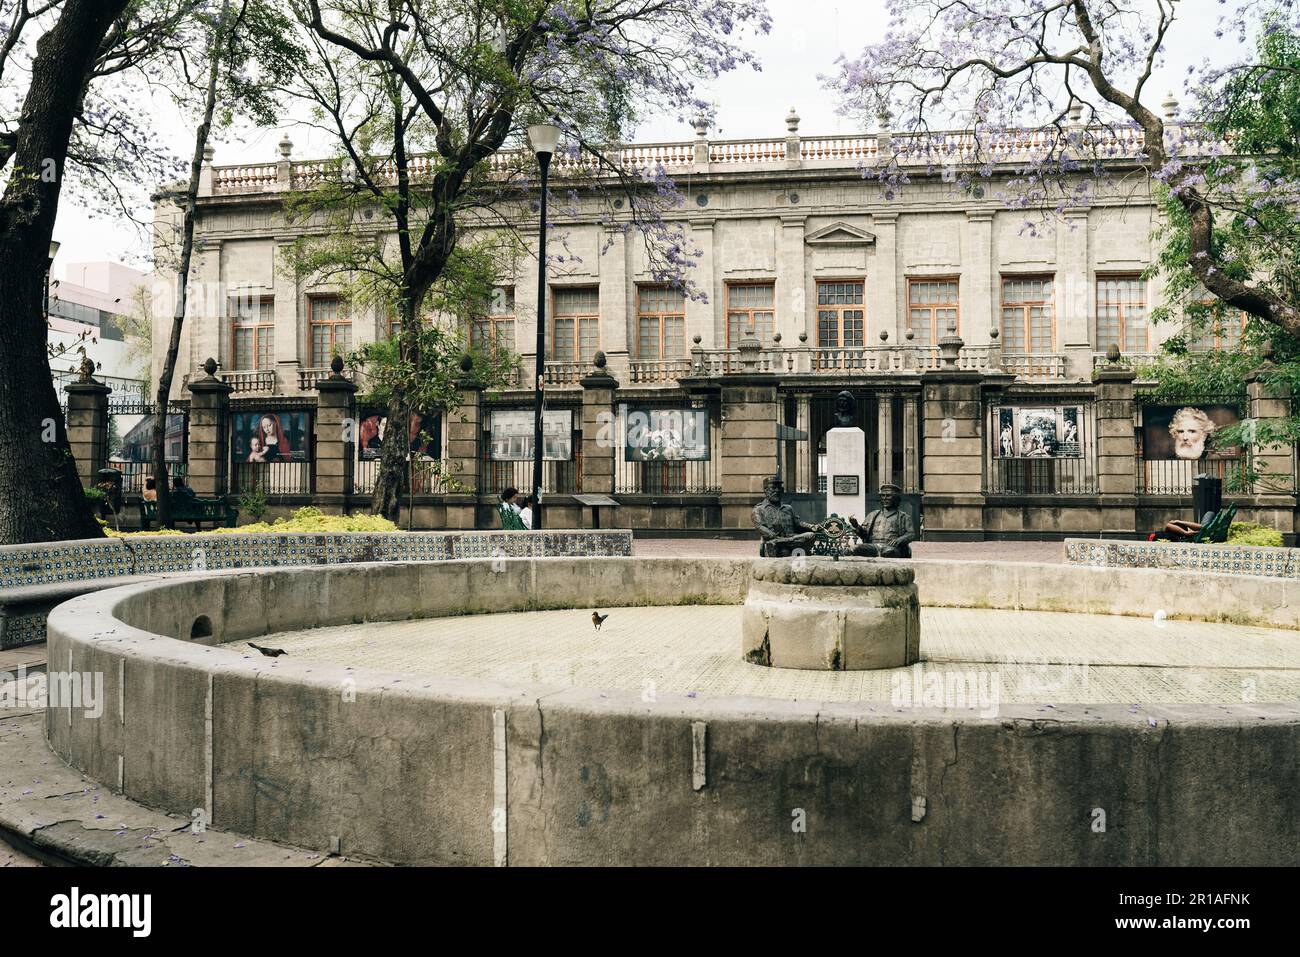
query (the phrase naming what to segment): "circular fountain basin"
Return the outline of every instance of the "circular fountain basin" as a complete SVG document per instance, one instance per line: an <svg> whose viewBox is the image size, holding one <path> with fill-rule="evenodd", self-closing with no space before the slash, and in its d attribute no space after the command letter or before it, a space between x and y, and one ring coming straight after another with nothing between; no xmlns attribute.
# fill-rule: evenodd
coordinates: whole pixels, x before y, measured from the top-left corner
<svg viewBox="0 0 1300 957"><path fill-rule="evenodd" d="M920 660L920 607L913 569L904 563L865 558L798 558L757 560L753 565L749 590L743 607L742 653L746 661L766 666L807 670L850 671L902 667Z"/></svg>

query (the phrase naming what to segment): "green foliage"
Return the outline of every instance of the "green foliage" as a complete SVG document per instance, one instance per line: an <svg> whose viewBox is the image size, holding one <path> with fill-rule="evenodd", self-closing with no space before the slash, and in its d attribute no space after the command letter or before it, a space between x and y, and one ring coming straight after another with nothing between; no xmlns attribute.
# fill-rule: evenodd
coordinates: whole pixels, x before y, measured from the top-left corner
<svg viewBox="0 0 1300 957"><path fill-rule="evenodd" d="M105 492L97 487L92 487L83 488L86 500L94 505L106 500L107 496Z"/></svg>
<svg viewBox="0 0 1300 957"><path fill-rule="evenodd" d="M287 534L353 532L401 532L395 524L379 516L371 515L332 516L323 514L316 506L306 506L295 511L290 519L278 519L271 523L259 522L232 528L219 528L200 534ZM197 534L165 529L144 532L117 533L106 528L106 533L118 537L134 537Z"/></svg>
<svg viewBox="0 0 1300 957"><path fill-rule="evenodd" d="M1165 300L1150 313L1154 323L1179 323L1178 331L1168 338L1157 361L1138 367L1139 378L1156 381L1158 396L1174 403L1209 396L1245 395L1248 378L1253 375L1270 393L1300 395L1300 339L1257 316L1242 313L1207 293L1190 266L1189 216L1178 199L1164 189L1159 197L1167 222L1157 233L1162 249L1146 276L1164 276ZM1245 196L1259 179L1295 175L1300 169L1300 37L1279 28L1260 37L1258 67L1232 76L1224 86L1208 124L1213 132L1233 142L1235 153L1253 156L1249 161L1224 156L1210 161L1204 171L1207 180L1220 193ZM1232 278L1266 283L1293 302L1300 293L1300 219L1292 208L1242 201L1235 213L1231 207L1217 209L1212 242L1216 258ZM1242 446L1248 454L1238 482L1289 491L1290 487L1259 472L1253 452L1276 446L1293 447L1300 439L1300 415L1287 418L1248 420L1217 433L1217 442ZM1201 349L1202 337L1220 336L1244 322L1239 343L1232 349Z"/></svg>
<svg viewBox="0 0 1300 957"><path fill-rule="evenodd" d="M1233 522L1230 528L1227 544L1236 545L1245 545L1269 547L1282 547L1283 541L1281 533L1275 529L1255 522Z"/></svg>
<svg viewBox="0 0 1300 957"><path fill-rule="evenodd" d="M238 503L239 509L256 520L260 520L267 510L268 504L267 497L260 485L250 491L239 494Z"/></svg>

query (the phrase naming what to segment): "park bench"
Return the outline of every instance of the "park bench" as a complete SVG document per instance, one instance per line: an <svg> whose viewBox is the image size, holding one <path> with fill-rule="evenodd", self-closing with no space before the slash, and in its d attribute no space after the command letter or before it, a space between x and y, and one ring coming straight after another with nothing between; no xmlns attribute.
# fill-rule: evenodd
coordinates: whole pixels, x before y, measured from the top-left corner
<svg viewBox="0 0 1300 957"><path fill-rule="evenodd" d="M170 503L173 522L191 524L197 531L204 523L211 523L214 528L220 525L235 528L238 516L237 510L221 498L204 499L193 496L173 496ZM157 519L157 502L140 500L139 505L142 530L150 530Z"/></svg>

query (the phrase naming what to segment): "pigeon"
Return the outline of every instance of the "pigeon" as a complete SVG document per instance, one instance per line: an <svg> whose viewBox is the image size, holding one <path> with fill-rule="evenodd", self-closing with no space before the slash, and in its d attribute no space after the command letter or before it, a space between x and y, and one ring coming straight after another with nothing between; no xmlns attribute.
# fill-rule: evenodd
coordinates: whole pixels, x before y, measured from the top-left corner
<svg viewBox="0 0 1300 957"><path fill-rule="evenodd" d="M602 615L597 611L593 611L592 618L593 625L596 631L601 630L602 624L609 616L608 614Z"/></svg>
<svg viewBox="0 0 1300 957"><path fill-rule="evenodd" d="M275 648L263 647L248 641L248 645L258 651L265 656L274 658L287 654L286 650Z"/></svg>

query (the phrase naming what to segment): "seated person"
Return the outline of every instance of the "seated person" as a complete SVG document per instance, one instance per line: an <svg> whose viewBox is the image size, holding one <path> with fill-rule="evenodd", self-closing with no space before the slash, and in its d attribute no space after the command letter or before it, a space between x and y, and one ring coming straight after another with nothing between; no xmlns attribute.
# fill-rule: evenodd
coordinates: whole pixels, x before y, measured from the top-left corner
<svg viewBox="0 0 1300 957"><path fill-rule="evenodd" d="M797 518L790 506L782 503L783 483L779 476L764 478L763 485L765 499L753 508L752 519L762 538L760 557L782 557L794 554L811 554L816 540L816 527Z"/></svg>
<svg viewBox="0 0 1300 957"><path fill-rule="evenodd" d="M502 530L526 530L515 504L515 498L519 495L518 490L512 487L508 487L500 493L500 502L497 508Z"/></svg>
<svg viewBox="0 0 1300 957"><path fill-rule="evenodd" d="M147 502L156 502L157 498L156 483L154 478L150 477L145 480L144 490L141 494L142 499Z"/></svg>
<svg viewBox="0 0 1300 957"><path fill-rule="evenodd" d="M851 554L862 557L888 557L911 558L910 543L917 538L910 514L900 508L901 490L898 486L888 483L881 486L881 508L870 512L862 524L850 516L850 521L862 542L854 548Z"/></svg>

